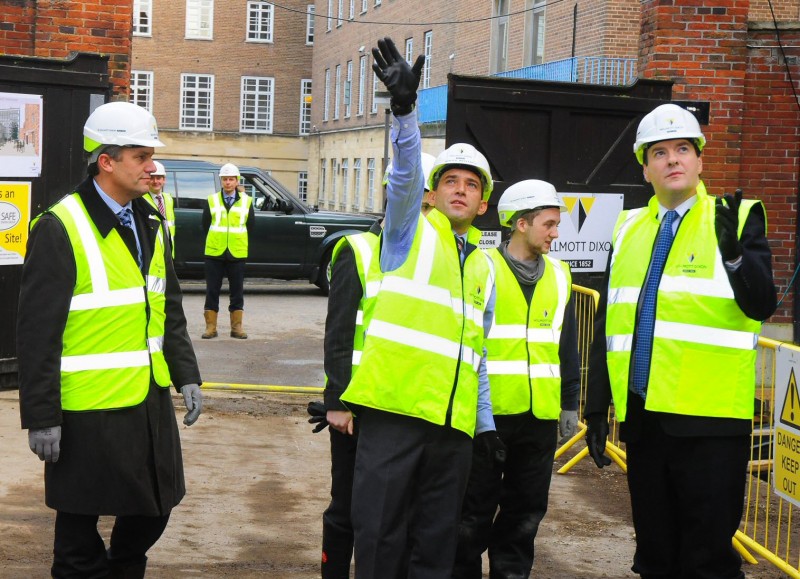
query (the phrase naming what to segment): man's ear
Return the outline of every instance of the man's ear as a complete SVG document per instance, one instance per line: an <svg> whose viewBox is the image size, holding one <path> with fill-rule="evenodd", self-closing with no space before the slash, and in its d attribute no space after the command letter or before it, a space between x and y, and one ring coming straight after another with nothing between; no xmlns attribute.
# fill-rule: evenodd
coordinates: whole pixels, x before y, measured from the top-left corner
<svg viewBox="0 0 800 579"><path fill-rule="evenodd" d="M487 211L488 207L488 202L484 200L482 200L478 208L477 214L478 216L482 215Z"/></svg>
<svg viewBox="0 0 800 579"><path fill-rule="evenodd" d="M100 170L104 172L113 172L113 166L112 161L114 160L111 156L106 153L102 153L98 158L97 165Z"/></svg>

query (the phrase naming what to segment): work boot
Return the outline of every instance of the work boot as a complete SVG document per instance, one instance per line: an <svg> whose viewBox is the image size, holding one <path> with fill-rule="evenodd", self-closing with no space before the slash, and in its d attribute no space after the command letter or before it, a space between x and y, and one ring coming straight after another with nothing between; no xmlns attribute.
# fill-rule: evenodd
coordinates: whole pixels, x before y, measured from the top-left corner
<svg viewBox="0 0 800 579"><path fill-rule="evenodd" d="M116 561L110 558L108 559L109 569L108 579L144 579L147 562L147 557L143 556L141 561L127 562Z"/></svg>
<svg viewBox="0 0 800 579"><path fill-rule="evenodd" d="M218 336L217 327L217 322L218 312L211 310L205 310L204 315L206 324L206 328L204 333L200 336L204 339L209 339L214 338Z"/></svg>
<svg viewBox="0 0 800 579"><path fill-rule="evenodd" d="M242 310L236 310L231 312L230 311L231 325L231 337L239 339L247 339L248 335L244 332L242 324L243 312Z"/></svg>

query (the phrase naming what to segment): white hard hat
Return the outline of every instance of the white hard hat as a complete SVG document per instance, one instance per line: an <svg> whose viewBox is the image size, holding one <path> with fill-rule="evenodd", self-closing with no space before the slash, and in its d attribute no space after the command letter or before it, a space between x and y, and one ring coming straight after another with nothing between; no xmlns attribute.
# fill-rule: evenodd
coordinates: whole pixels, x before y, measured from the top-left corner
<svg viewBox="0 0 800 579"><path fill-rule="evenodd" d="M153 161L154 165L156 166L156 170L150 173L151 176L165 176L165 168L163 164L158 161Z"/></svg>
<svg viewBox="0 0 800 579"><path fill-rule="evenodd" d="M144 108L129 102L112 102L97 107L88 118L84 126L84 149L90 153L98 151L103 145L154 147L161 147L165 145L159 140L157 124L153 115Z"/></svg>
<svg viewBox="0 0 800 579"><path fill-rule="evenodd" d="M639 163L643 164L644 153L647 145L659 141L684 138L693 141L701 152L704 147L706 141L696 117L684 108L674 104L665 104L657 107L642 119L637 130L636 140L633 147L633 151Z"/></svg>
<svg viewBox="0 0 800 579"><path fill-rule="evenodd" d="M392 162L390 161L387 166L382 179L382 186L386 187L388 184L389 178L392 172L393 168Z"/></svg>
<svg viewBox="0 0 800 579"><path fill-rule="evenodd" d="M434 184L442 172L453 166L459 166L472 168L481 176L483 183L483 200L488 200L493 188L493 182L488 161L485 156L481 153L472 145L463 143L459 143L452 145L440 154L436 159L427 182L428 190L434 190Z"/></svg>
<svg viewBox="0 0 800 579"><path fill-rule="evenodd" d="M430 190L429 182L431 173L436 162L436 157L430 154L422 152L421 157L421 163L424 177L425 189Z"/></svg>
<svg viewBox="0 0 800 579"><path fill-rule="evenodd" d="M219 177L240 177L240 173L238 167L231 163L226 163L220 168Z"/></svg>
<svg viewBox="0 0 800 579"><path fill-rule="evenodd" d="M559 198L553 185L545 181L533 179L518 182L508 187L502 195L498 203L498 212L500 225L514 228L512 221L517 213L521 211L529 211L543 207L558 207L562 212L567 210L566 206Z"/></svg>

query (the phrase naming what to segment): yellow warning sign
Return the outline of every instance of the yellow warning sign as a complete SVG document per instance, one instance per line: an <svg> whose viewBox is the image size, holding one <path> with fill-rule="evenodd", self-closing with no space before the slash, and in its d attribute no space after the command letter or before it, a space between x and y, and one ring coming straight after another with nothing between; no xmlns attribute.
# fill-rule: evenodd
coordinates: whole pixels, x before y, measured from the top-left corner
<svg viewBox="0 0 800 579"><path fill-rule="evenodd" d="M800 401L798 398L798 389L795 374L793 368L791 368L786 394L780 416L780 422L795 429L800 429Z"/></svg>

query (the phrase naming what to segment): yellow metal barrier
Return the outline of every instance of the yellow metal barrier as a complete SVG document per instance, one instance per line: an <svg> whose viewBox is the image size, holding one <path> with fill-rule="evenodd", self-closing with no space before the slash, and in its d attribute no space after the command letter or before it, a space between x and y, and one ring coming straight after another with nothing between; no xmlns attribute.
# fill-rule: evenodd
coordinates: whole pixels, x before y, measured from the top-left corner
<svg viewBox="0 0 800 579"><path fill-rule="evenodd" d="M207 390L236 391L243 391L266 392L277 393L300 394L323 394L323 387L303 386L290 386L274 385L252 384L244 384L222 383L206 382L202 384L202 389Z"/></svg>

